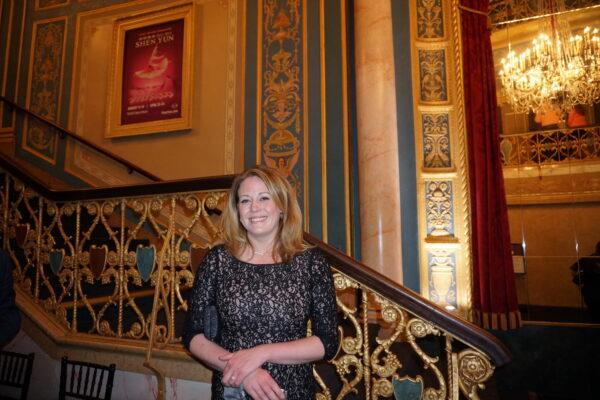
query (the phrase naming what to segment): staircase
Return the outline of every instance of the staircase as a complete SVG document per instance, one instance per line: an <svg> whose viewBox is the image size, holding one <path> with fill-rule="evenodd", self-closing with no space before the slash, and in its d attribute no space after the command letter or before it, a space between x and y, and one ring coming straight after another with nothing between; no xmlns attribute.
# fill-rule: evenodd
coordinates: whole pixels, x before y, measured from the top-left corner
<svg viewBox="0 0 600 400"><path fill-rule="evenodd" d="M220 240L218 221L232 177L228 176L169 182L152 181L115 187L65 189L55 190L15 164L14 159L0 154L0 208L2 245L12 259L19 306L28 317L27 323L37 336L66 352L77 351L80 358L92 354L116 362L119 368L155 373L164 395L164 376L209 381L210 372L198 366L181 345L182 323L187 307L187 292L192 287L196 267L206 251ZM474 399L486 395L485 386L497 367L506 364L510 358L508 351L494 336L428 301L306 233L305 239L327 254L333 270L340 321L341 345L333 362L317 364L315 373L320 389L317 399L374 399L381 398Z"/></svg>

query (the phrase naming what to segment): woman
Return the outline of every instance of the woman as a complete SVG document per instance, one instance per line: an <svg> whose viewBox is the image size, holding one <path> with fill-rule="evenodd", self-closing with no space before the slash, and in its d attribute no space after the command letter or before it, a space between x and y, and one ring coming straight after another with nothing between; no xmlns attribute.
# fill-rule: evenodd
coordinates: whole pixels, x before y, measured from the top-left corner
<svg viewBox="0 0 600 400"><path fill-rule="evenodd" d="M276 170L261 165L245 171L234 180L223 217L224 245L214 247L207 255L198 271L189 303L185 329L184 341L190 352L214 370L212 385L212 400L224 399L224 388L240 387L254 400L313 400L316 388L312 375L312 361L334 358L338 345L335 295L330 268L323 255L315 248L310 248L302 240L301 212L288 181ZM204 312L209 306L216 306L221 326L219 337L213 342L204 335ZM306 337L307 323L310 319L313 336Z"/></svg>

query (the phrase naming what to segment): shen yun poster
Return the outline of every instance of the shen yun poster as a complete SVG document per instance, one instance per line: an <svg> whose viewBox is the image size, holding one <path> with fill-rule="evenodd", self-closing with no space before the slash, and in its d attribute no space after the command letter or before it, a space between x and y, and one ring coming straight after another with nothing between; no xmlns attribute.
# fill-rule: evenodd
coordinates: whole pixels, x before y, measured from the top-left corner
<svg viewBox="0 0 600 400"><path fill-rule="evenodd" d="M125 48L123 78L123 96L122 101L121 124L127 124L177 118L181 116L181 72L183 20L178 20L160 25L128 31L125 37Z"/></svg>
<svg viewBox="0 0 600 400"><path fill-rule="evenodd" d="M106 136L115 137L189 129L190 87L190 26L187 20L191 19L190 11L180 16L182 9L175 9L144 17L139 17L132 21L128 20L117 25L118 46L115 52L114 82L112 86Z"/></svg>

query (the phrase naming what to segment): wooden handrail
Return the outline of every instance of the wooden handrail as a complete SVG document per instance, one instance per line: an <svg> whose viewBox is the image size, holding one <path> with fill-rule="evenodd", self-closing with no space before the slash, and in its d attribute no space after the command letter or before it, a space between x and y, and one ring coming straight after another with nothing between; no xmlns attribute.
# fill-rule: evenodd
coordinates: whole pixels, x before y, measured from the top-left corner
<svg viewBox="0 0 600 400"><path fill-rule="evenodd" d="M489 356L496 366L505 365L511 358L510 353L504 345L494 336L477 326L459 317L448 312L412 291L399 285L383 275L328 245L312 235L305 233L305 241L320 248L327 256L334 267L354 280L361 283L405 309L445 331L458 340L475 348ZM41 195L55 201L74 201L136 196L147 196L170 193L225 189L229 188L233 179L232 175L122 186L105 188L63 190L53 190L46 188L44 184L13 165L0 152L0 166L31 187Z"/></svg>
<svg viewBox="0 0 600 400"><path fill-rule="evenodd" d="M509 351L501 341L491 334L470 322L450 313L411 290L399 285L380 273L357 261L306 232L303 236L307 242L319 248L326 254L334 268L402 307L447 332L462 342L471 346L488 355L497 367L510 362L511 356Z"/></svg>
<svg viewBox="0 0 600 400"><path fill-rule="evenodd" d="M162 181L162 179L155 175L143 169L123 158L101 147L77 134L66 129L58 125L52 121L13 102L2 96L0 96L0 100L4 102L9 106L32 117L53 128L60 132L59 137L68 136L77 141L84 144L89 147L111 159L125 166L129 173L135 172L153 181L158 182Z"/></svg>
<svg viewBox="0 0 600 400"><path fill-rule="evenodd" d="M37 178L27 173L13 164L8 156L0 153L0 167L7 171L14 176L25 183L42 196L54 201L77 201L95 199L104 199L126 197L147 196L171 193L178 193L208 190L224 190L230 187L234 177L233 175L229 175L189 179L155 182L118 186L111 186L96 188L61 190L55 190L48 188L46 184Z"/></svg>

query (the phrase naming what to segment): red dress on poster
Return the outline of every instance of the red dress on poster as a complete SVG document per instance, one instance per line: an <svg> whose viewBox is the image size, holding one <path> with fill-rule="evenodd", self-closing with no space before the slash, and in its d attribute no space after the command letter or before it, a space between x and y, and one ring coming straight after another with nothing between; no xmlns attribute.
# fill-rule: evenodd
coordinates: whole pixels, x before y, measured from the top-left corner
<svg viewBox="0 0 600 400"><path fill-rule="evenodd" d="M148 61L147 67L141 70L135 71L133 81L133 86L137 89L149 92L169 90L164 86L172 86L172 83L168 84L170 80L167 76L166 72L170 61L164 54L159 54L158 50L158 46L155 46Z"/></svg>

